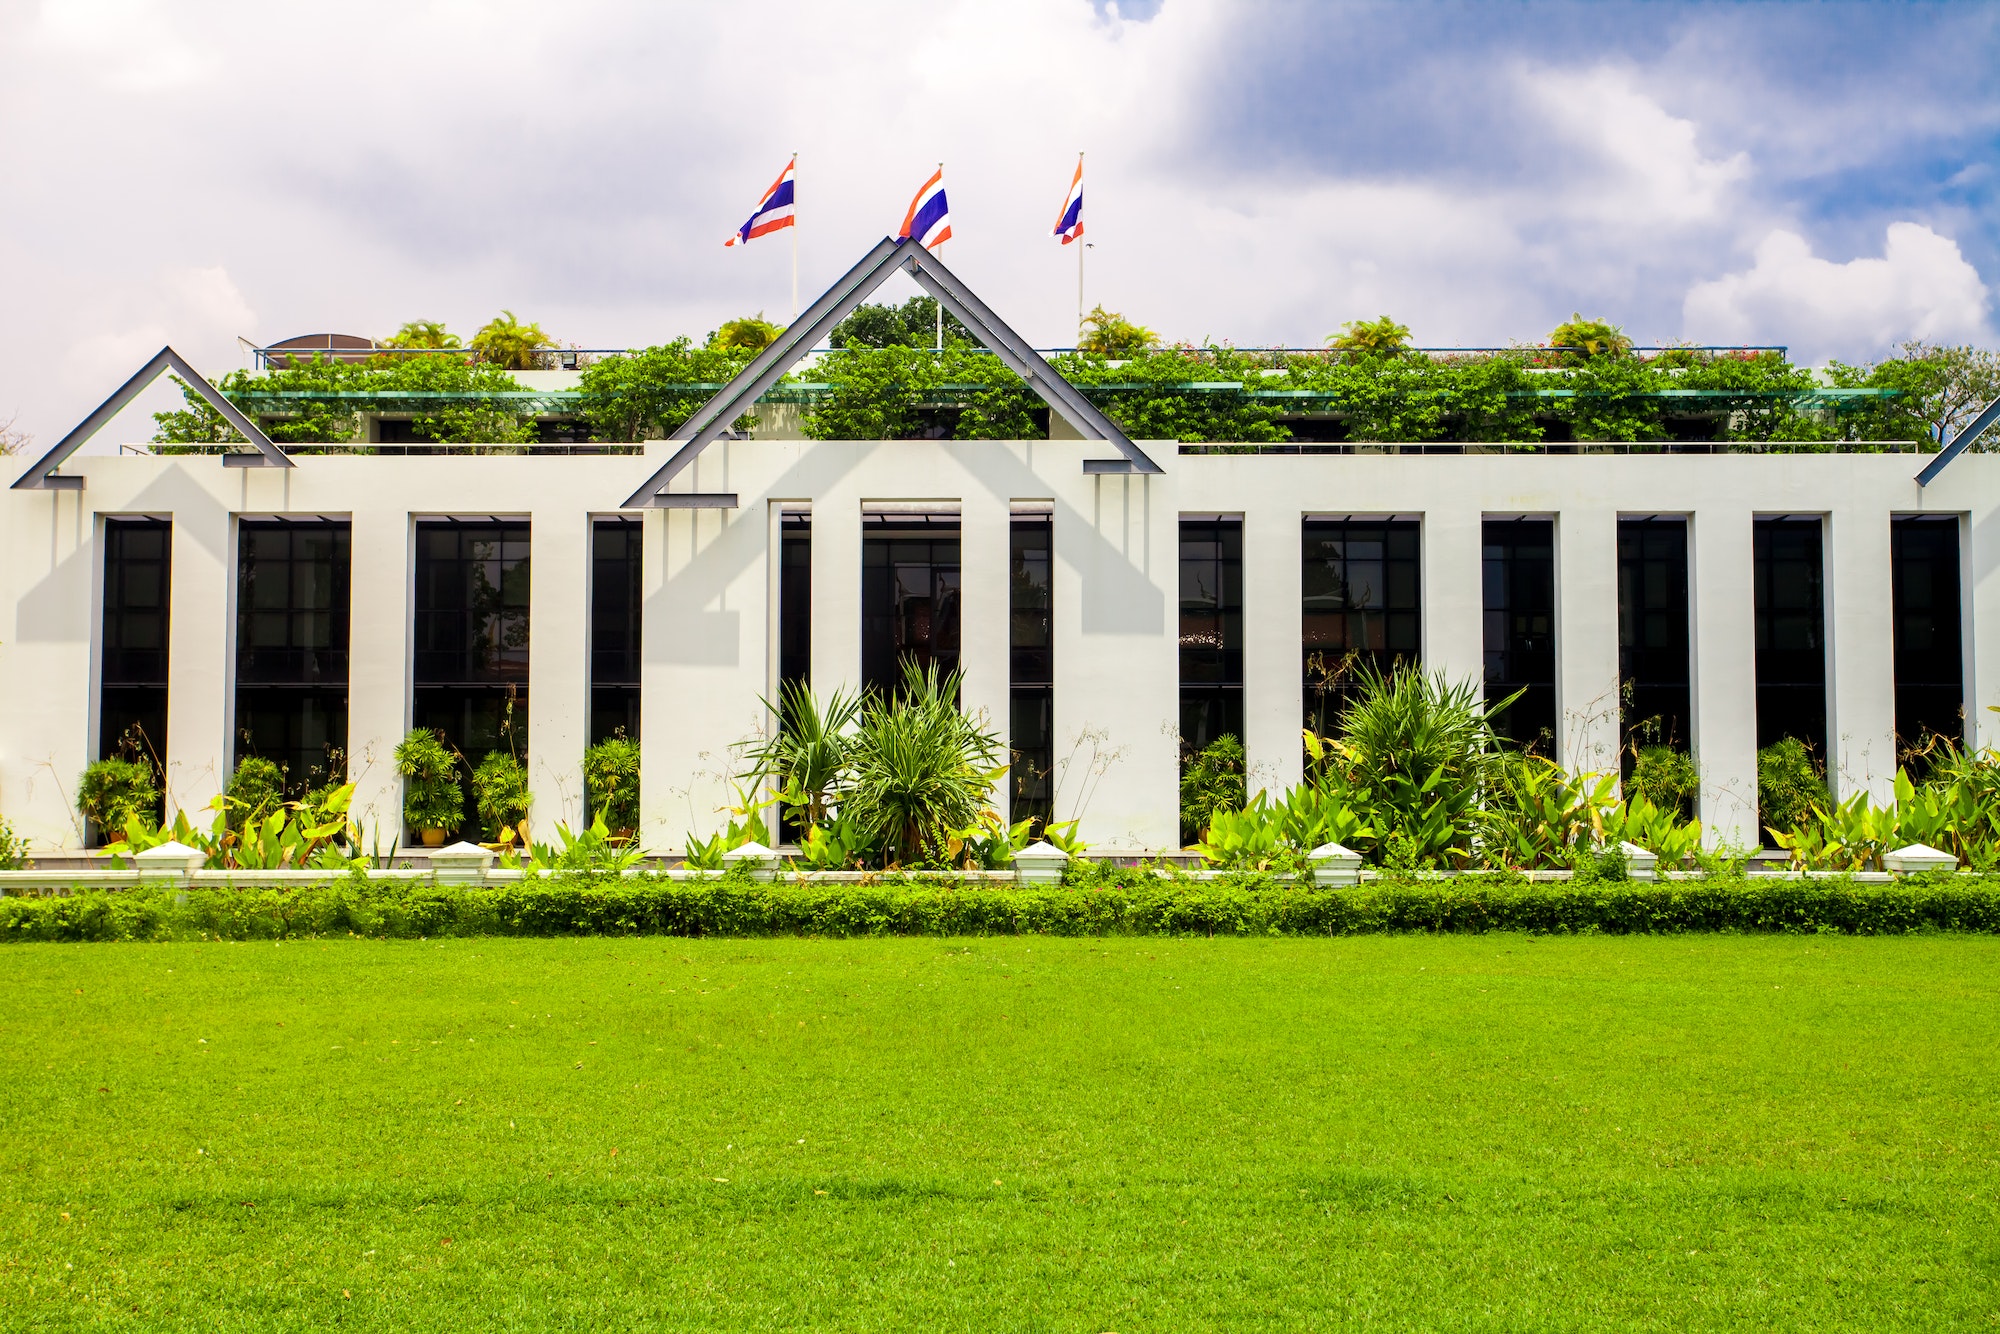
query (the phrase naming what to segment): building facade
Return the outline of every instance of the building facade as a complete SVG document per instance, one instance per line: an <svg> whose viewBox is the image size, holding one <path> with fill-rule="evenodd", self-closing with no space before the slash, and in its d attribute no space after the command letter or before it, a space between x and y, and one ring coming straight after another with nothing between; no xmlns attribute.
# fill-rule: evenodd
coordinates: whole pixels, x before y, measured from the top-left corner
<svg viewBox="0 0 2000 1334"><path fill-rule="evenodd" d="M358 784L354 814L386 844L404 834L391 751L411 725L437 726L469 755L505 743L528 758L536 836L583 818L582 751L621 729L643 741L643 841L662 854L718 827L734 799L732 746L771 724L764 702L789 678L826 690L885 681L904 657L963 671L965 707L982 711L1021 757L1015 809L1072 819L1098 848L1138 851L1176 845L1179 750L1227 730L1244 738L1255 787L1283 787L1302 775L1301 728L1333 717L1354 663L1411 661L1518 698L1500 728L1577 770L1614 770L1636 725L1695 754L1704 779L1698 808L1710 841L1755 842L1755 750L1781 735L1798 735L1823 755L1836 793L1889 793L1899 743L1929 731L1994 745L2000 695L2000 458L1968 454L1919 487L1920 456L1891 453L1397 452L1228 451L1140 441L1158 474L1087 472L1103 441L825 441L719 439L673 480L666 507L621 508L676 446L587 455L298 456L290 467L232 467L216 456L76 456L63 489L0 490L0 813L42 851L86 843L73 798L84 765L139 735L163 763L168 808L201 812L245 752L280 757L292 773L337 765ZM733 506L672 507L673 493L734 496Z"/></svg>

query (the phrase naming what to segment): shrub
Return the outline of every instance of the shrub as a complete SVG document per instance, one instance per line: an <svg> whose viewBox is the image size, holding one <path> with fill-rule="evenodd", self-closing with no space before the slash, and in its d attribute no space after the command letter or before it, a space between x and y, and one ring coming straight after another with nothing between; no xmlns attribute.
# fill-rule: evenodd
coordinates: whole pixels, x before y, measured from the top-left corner
<svg viewBox="0 0 2000 1334"><path fill-rule="evenodd" d="M746 756L751 781L770 779L782 790L781 801L794 809L802 823L810 827L825 822L847 772L852 741L849 733L862 712L862 697L836 689L823 703L805 682L787 681L782 684L777 713L777 733L751 748Z"/></svg>
<svg viewBox="0 0 2000 1334"><path fill-rule="evenodd" d="M241 829L247 821L262 819L284 803L284 771L274 762L263 757L249 756L239 761L226 789L228 826L232 829Z"/></svg>
<svg viewBox="0 0 2000 1334"><path fill-rule="evenodd" d="M0 818L0 870L12 870L23 869L26 864L27 845L25 840L17 836L4 818Z"/></svg>
<svg viewBox="0 0 2000 1334"><path fill-rule="evenodd" d="M641 818L640 794L641 756L639 742L618 735L597 743L586 749L583 770L587 801L593 818L600 817L613 833L637 831Z"/></svg>
<svg viewBox="0 0 2000 1334"><path fill-rule="evenodd" d="M1181 841L1184 847L1202 839L1216 811L1240 811L1246 804L1246 754L1241 741L1232 734L1223 734L1201 750L1184 756L1179 791Z"/></svg>
<svg viewBox="0 0 2000 1334"><path fill-rule="evenodd" d="M1826 805L1829 795L1824 775L1811 751L1799 739L1788 737L1757 751L1758 806L1760 826L1774 834L1793 834L1812 819L1814 807Z"/></svg>
<svg viewBox="0 0 2000 1334"><path fill-rule="evenodd" d="M144 761L113 757L100 760L86 767L79 782L77 809L101 834L112 836L134 818L152 819L160 797L152 767Z"/></svg>
<svg viewBox="0 0 2000 1334"><path fill-rule="evenodd" d="M946 859L952 831L974 826L1005 766L998 763L1004 748L998 738L959 710L959 674L940 677L936 667L921 668L905 659L903 689L894 697L870 696L848 753L852 776L842 801L842 814L849 816L887 865L938 865Z"/></svg>
<svg viewBox="0 0 2000 1334"><path fill-rule="evenodd" d="M475 770L472 779L475 804L488 840L510 844L525 822L533 797L528 788L526 768L514 755L505 751L492 751L485 756Z"/></svg>
<svg viewBox="0 0 2000 1334"><path fill-rule="evenodd" d="M395 748L394 763L405 781L404 820L415 830L440 829L450 833L462 824L464 799L457 760L440 734L428 728L413 729Z"/></svg>
<svg viewBox="0 0 2000 1334"><path fill-rule="evenodd" d="M1637 752L1631 777L1623 784L1628 797L1644 797L1653 807L1685 816L1693 811L1700 784L1699 771L1691 755L1668 746L1643 746Z"/></svg>

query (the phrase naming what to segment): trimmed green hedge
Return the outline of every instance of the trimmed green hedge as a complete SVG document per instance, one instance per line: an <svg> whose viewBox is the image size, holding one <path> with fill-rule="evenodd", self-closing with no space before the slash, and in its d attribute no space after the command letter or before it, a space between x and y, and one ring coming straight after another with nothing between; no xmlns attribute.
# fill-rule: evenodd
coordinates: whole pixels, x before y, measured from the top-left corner
<svg viewBox="0 0 2000 1334"><path fill-rule="evenodd" d="M500 935L853 936L876 935L1333 935L1378 932L1666 933L1692 931L1899 933L1930 931L2000 932L2000 877L1941 874L1881 883L1728 877L1652 883L1624 881L1529 882L1503 874L1428 881L1380 881L1353 888L1299 888L1261 875L1209 882L1126 873L1086 886L999 889L906 877L869 884L757 883L734 873L705 879L579 877L486 888L370 884L359 877L305 890L153 890L0 900L0 938L17 941L260 939L353 935L382 938Z"/></svg>

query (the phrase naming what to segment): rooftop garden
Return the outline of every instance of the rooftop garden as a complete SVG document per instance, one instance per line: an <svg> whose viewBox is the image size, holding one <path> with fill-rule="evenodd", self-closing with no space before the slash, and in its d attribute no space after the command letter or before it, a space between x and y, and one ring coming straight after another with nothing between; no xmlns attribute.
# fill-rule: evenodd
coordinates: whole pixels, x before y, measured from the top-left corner
<svg viewBox="0 0 2000 1334"><path fill-rule="evenodd" d="M1538 343L1488 349L1414 348L1406 328L1387 318L1351 323L1319 349L1241 349L1224 344L1166 345L1149 329L1099 307L1080 346L1044 354L1133 438L1247 446L1380 441L1536 445L1564 442L1713 441L1743 445L1935 448L2000 391L2000 358L1986 350L1911 342L1878 363L1799 366L1780 348L1636 347L1612 324L1576 317ZM666 436L780 332L759 316L729 322L700 342L686 337L644 349L580 356L576 382L563 388L526 387L514 377L550 345L538 327L504 315L465 345L439 325L415 321L365 360L288 355L263 372L231 371L217 386L286 447L370 447L370 419L405 421L401 442L514 447L548 439L552 422L566 441L617 446ZM1047 409L998 358L924 296L899 305L864 305L762 402L797 405L801 432L812 439L1035 439L1047 434ZM156 415L158 445L213 450L237 438L220 416L189 391L184 408Z"/></svg>

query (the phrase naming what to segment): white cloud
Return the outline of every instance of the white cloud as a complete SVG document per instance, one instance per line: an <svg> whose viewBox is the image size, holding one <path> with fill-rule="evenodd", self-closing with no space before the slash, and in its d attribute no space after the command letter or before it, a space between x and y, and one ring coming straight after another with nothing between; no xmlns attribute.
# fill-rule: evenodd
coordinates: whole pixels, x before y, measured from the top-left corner
<svg viewBox="0 0 2000 1334"><path fill-rule="evenodd" d="M1608 66L1583 70L1541 69L1522 74L1531 102L1539 106L1557 136L1581 147L1595 158L1599 169L1567 194L1570 215L1651 229L1710 221L1724 213L1732 188L1750 175L1749 156L1740 152L1721 159L1704 154L1699 144L1699 128L1694 121L1674 116L1636 86L1633 72Z"/></svg>
<svg viewBox="0 0 2000 1334"><path fill-rule="evenodd" d="M214 62L182 38L156 0L43 0L40 16L39 46L50 54L72 56L86 77L114 88L153 92L195 82L210 70Z"/></svg>
<svg viewBox="0 0 2000 1334"><path fill-rule="evenodd" d="M1910 338L1934 341L1978 340L1987 337L1988 290L1955 241L1915 222L1895 222L1887 228L1883 256L1837 263L1815 256L1805 238L1789 230L1773 230L1757 247L1751 269L1693 285L1683 302L1686 336L1705 342L1785 342L1810 359L1856 345L1879 348Z"/></svg>

